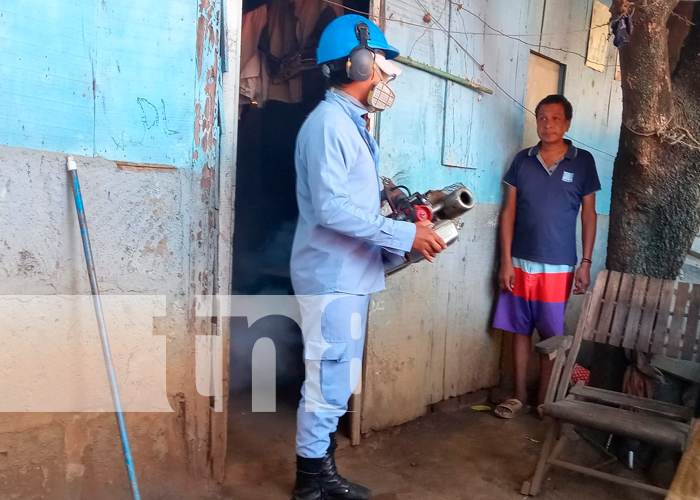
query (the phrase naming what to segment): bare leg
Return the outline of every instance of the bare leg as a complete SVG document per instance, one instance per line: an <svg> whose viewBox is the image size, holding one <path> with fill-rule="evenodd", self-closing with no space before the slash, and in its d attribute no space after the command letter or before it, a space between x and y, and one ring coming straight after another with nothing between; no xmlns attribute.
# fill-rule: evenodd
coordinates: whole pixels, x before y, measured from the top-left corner
<svg viewBox="0 0 700 500"><path fill-rule="evenodd" d="M540 355L540 377L538 395L538 406L544 403L545 398L547 390L552 373L553 366L555 360L550 360L547 355Z"/></svg>
<svg viewBox="0 0 700 500"><path fill-rule="evenodd" d="M513 334L513 366L514 388L514 397L524 404L527 404L527 372L531 346L531 336L519 334Z"/></svg>

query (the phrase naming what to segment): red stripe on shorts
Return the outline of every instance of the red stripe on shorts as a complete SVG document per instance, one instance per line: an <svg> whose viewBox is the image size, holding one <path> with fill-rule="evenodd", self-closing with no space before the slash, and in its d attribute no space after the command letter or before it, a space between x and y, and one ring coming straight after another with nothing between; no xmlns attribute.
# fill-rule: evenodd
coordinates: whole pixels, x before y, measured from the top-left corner
<svg viewBox="0 0 700 500"><path fill-rule="evenodd" d="M524 298L530 301L536 301L552 303L557 303L566 302L569 298L573 283L574 273L542 273L532 274L524 272L522 269L515 267L515 283L513 295Z"/></svg>

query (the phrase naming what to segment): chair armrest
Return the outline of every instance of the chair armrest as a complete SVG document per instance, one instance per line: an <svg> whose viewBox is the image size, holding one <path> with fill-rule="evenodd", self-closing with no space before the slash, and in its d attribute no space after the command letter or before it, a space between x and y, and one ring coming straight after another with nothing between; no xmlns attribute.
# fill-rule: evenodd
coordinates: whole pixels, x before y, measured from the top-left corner
<svg viewBox="0 0 700 500"><path fill-rule="evenodd" d="M699 363L687 360L680 360L658 355L654 355L651 362L652 366L682 379L693 383L700 384L700 365Z"/></svg>
<svg viewBox="0 0 700 500"><path fill-rule="evenodd" d="M561 349L565 351L571 347L573 338L567 335L558 335L560 336L555 336L540 342L536 344L535 348L538 353L550 355L550 359L556 351Z"/></svg>

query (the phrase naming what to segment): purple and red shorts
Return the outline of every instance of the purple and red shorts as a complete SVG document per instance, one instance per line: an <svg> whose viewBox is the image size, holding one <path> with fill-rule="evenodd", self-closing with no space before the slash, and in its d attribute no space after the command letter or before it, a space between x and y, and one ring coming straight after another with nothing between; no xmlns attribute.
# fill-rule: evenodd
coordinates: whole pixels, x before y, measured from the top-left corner
<svg viewBox="0 0 700 500"><path fill-rule="evenodd" d="M574 266L545 264L522 259L512 258L515 269L515 284L513 292L501 292L494 320L494 328L500 329L519 334L531 335L535 328L542 339L564 334L564 321L566 305L572 289L574 278Z"/></svg>

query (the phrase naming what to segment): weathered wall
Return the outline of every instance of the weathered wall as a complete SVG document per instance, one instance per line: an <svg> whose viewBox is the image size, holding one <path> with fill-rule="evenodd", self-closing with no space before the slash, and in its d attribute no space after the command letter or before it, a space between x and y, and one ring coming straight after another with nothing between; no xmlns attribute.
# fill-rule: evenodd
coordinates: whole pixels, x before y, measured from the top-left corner
<svg viewBox="0 0 700 500"><path fill-rule="evenodd" d="M3 2L0 6L0 55L0 103L0 144L137 162L187 167L191 165L195 92L194 79L196 58L203 55L196 50L196 2L181 0L148 3L117 0L79 0L72 2L27 0L21 3Z"/></svg>
<svg viewBox="0 0 700 500"><path fill-rule="evenodd" d="M429 405L444 399L498 383L499 371L500 336L491 336L489 322L495 289L492 274L494 269L498 207L494 205L479 205L467 215L460 239L433 263L420 263L387 279L387 291L374 295L370 307L365 378L368 382L364 389L363 431L383 428L401 423L423 414Z"/></svg>
<svg viewBox="0 0 700 500"><path fill-rule="evenodd" d="M611 42L606 73L597 72L584 65L593 0L532 0L514 3L476 0L462 4L435 0L419 3L403 0L386 0L386 37L406 56L494 89L494 96L480 93L406 66L403 75L392 84L398 97L395 106L379 117L378 136L382 154L381 173L419 192L461 181L475 193L477 208L463 217L465 225L458 245L442 254L434 265L422 264L389 280L387 290L374 297L370 317L363 406L363 432L401 423L424 413L429 405L446 398L499 383L500 332L491 332L490 323L496 298L497 250L497 225L502 195L502 176L522 144L529 53L532 49L566 65L565 93L574 106L574 119L569 135L577 146L593 152L604 189L597 196L597 210L601 215L609 212L612 165L619 135L621 103L620 84L614 80L615 51ZM601 218L594 260L599 264L604 261L607 216ZM566 323L574 322L580 303L573 299ZM506 37L487 27L477 16L494 28L513 37ZM430 13L430 23L423 21L426 12Z"/></svg>
<svg viewBox="0 0 700 500"><path fill-rule="evenodd" d="M502 175L514 156L521 148L525 111L521 105L525 99L529 54L532 49L566 65L565 93L574 106L574 119L568 135L580 147L587 149L587 144L601 151L589 148L596 160L603 187L597 201L597 212L608 214L613 161L619 136L621 109L621 87L614 79L615 50L611 41L608 56L609 67L604 74L584 66L592 1L560 0L547 1L543 20L544 0L519 1L516 8L508 2L473 1L462 6L437 0L422 3L431 14L432 24L423 23L424 11L417 3L403 0L388 0L387 5L386 37L406 56L459 76L464 76L494 90L494 95L484 94L409 67L403 67L403 75L393 83L397 96L394 108L380 115L379 138L382 154L382 173L410 182L410 186L422 191L460 180L472 189L480 204L500 204ZM467 9L504 33L520 34L516 39L500 36L467 11ZM425 27L401 24L402 19ZM451 26L450 37L441 29ZM568 52L552 50L546 47L560 48ZM483 72L475 61L483 65Z"/></svg>
<svg viewBox="0 0 700 500"><path fill-rule="evenodd" d="M82 257L62 156L47 150L84 156L78 159L100 279L104 292L166 294L167 317L154 320L154 334L168 335L168 393L174 413L128 415L137 466L145 489L152 488L160 470L169 470L164 497L173 498L185 492L175 479L186 465L199 474L221 473L225 427L212 399L198 396L193 386L193 336L223 331L208 318L197 318L196 295L226 289L225 273L217 274L216 247L227 242L231 234L217 235L219 200L216 193L226 181L219 176L218 127L220 4L212 0L170 2L138 5L122 0L79 0L73 3L28 1L19 6L0 5L0 144L12 147L2 149L0 237L11 246L0 253L1 293L83 293L87 290ZM394 86L399 97L395 108L381 117L378 134L383 156L382 172L420 191L461 181L472 189L481 205L466 216L462 239L432 267L424 264L389 280L390 289L374 298L370 320L363 430L397 424L421 413L431 402L497 383L499 339L488 328L493 305L497 216L503 170L520 146L524 111L504 93L524 102L528 50L533 47L567 64L567 93L578 110L571 136L611 153L616 145L620 94L609 69L604 75L583 67L581 58L496 36L466 10L471 10L507 33L535 34L587 29L591 2L549 0L543 21L544 0L518 3L474 1L462 6L437 0L423 4L440 23L421 28L425 13L417 2L388 0L386 25L389 38L407 56L495 88L494 97L477 93L408 68ZM0 465L7 488L35 488L19 493L31 499L51 488L56 498L119 498L127 488L113 415L43 415L0 415ZM542 38L542 43L585 54L586 36L580 33ZM607 213L612 160L595 152L605 185L597 209ZM96 156L128 162L170 165L178 169L125 171ZM34 473L42 481L17 481ZM483 68L464 53L459 44L468 50ZM439 26L450 28L455 39L446 35ZM504 88L496 89L486 72ZM402 18L420 26L401 25Z"/></svg>
<svg viewBox="0 0 700 500"><path fill-rule="evenodd" d="M145 491L176 494L183 485L152 480L169 470L185 473L187 463L184 432L186 406L184 398L187 332L189 220L186 208L199 180L191 170L178 169L136 172L118 169L115 163L103 159L76 157L101 291L107 295L123 294L162 295L166 298L166 316L153 318L153 335L163 335L167 340L167 384L171 413L130 413L127 418L137 469ZM62 154L0 146L0 248L0 295L63 295L90 294L73 198ZM16 498L37 498L50 492L52 498L121 498L128 490L114 414L28 413L0 413L0 498ZM128 375L128 365L116 364L119 381L124 384ZM111 330L107 331L115 340L122 332ZM93 317L85 320L93 328Z"/></svg>
<svg viewBox="0 0 700 500"><path fill-rule="evenodd" d="M210 318L197 318L197 297L228 286L217 276L217 245L230 243L230 223L223 236L218 233L219 180L220 2L211 0L135 4L124 0L30 1L19 4L0 3L0 147L0 181L0 295L89 294L73 199L65 169L65 154L76 154L100 286L104 294L161 295L166 298L165 316L154 318L152 334L166 338L167 394L172 413L129 413L126 417L142 492L146 498L190 498L205 491L194 478L204 478L222 468L212 447L213 413L212 398L197 395L194 380L194 348L196 336L217 333ZM4 414L0 415L0 498L125 498L129 489L114 414ZM117 376L128 385L128 368L117 364Z"/></svg>

